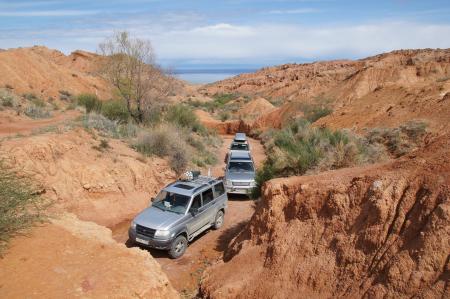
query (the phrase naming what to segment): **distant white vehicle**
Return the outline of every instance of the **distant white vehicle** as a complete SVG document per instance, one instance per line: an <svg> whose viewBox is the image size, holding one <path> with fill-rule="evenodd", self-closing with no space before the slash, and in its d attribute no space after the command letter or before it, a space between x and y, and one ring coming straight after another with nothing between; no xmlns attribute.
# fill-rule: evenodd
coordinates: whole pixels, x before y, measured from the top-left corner
<svg viewBox="0 0 450 299"><path fill-rule="evenodd" d="M236 133L234 138L234 142L239 143L248 143L247 138L245 133Z"/></svg>

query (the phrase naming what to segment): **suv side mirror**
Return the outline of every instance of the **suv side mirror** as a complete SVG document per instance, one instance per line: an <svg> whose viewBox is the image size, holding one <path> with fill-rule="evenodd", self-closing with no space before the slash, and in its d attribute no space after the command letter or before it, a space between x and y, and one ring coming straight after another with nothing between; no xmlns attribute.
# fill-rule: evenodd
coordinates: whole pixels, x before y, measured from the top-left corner
<svg viewBox="0 0 450 299"><path fill-rule="evenodd" d="M199 209L197 208L191 208L190 211L190 212L194 217L197 213L198 215Z"/></svg>

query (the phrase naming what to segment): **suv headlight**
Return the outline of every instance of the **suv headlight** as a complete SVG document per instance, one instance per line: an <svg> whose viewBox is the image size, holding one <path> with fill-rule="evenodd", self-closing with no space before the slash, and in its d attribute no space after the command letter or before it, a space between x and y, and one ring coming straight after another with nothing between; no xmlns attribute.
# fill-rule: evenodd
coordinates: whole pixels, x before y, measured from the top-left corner
<svg viewBox="0 0 450 299"><path fill-rule="evenodd" d="M225 183L227 187L228 186L232 186L232 181L228 179L227 179Z"/></svg>
<svg viewBox="0 0 450 299"><path fill-rule="evenodd" d="M131 227L134 231L136 228L136 222L133 220L131 223Z"/></svg>
<svg viewBox="0 0 450 299"><path fill-rule="evenodd" d="M168 237L170 235L170 231L168 230L156 230L155 235L153 236L158 237Z"/></svg>
<svg viewBox="0 0 450 299"><path fill-rule="evenodd" d="M251 181L250 183L250 187L256 187L256 182L255 181Z"/></svg>

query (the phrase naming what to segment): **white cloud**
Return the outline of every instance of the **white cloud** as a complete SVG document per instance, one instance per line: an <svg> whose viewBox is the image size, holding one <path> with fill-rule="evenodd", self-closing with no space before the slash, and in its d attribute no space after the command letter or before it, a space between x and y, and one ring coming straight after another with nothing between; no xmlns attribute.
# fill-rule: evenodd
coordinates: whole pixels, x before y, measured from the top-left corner
<svg viewBox="0 0 450 299"><path fill-rule="evenodd" d="M311 8L302 8L304 9L300 9L282 10L272 10L267 12L267 14L303 14L314 13L319 12L319 10Z"/></svg>
<svg viewBox="0 0 450 299"><path fill-rule="evenodd" d="M195 28L190 30L161 32L152 36L147 36L152 39L160 58L169 59L205 59L210 60L219 59L240 59L256 61L263 59L284 58L288 59L303 58L316 59L326 57L362 57L395 49L410 48L445 48L450 47L450 41L444 37L450 36L450 25L438 25L400 22L370 24L351 26L305 27L294 25L277 25L265 24L249 26L243 26L228 24L220 24Z"/></svg>
<svg viewBox="0 0 450 299"><path fill-rule="evenodd" d="M99 11L87 10L37 10L33 11L0 11L0 16L5 17L55 17L76 16L80 16L97 14Z"/></svg>
<svg viewBox="0 0 450 299"><path fill-rule="evenodd" d="M121 24L104 26L93 28L89 26L82 29L66 29L54 28L46 30L0 30L0 44L4 47L15 47L42 44L68 52L77 49L95 50L99 42L115 30L128 30L138 37L151 39L158 58L164 61L188 61L227 63L260 63L266 61L294 61L302 58L316 60L320 59L365 57L371 55L396 49L417 48L450 48L450 40L445 37L450 36L450 24L429 24L410 22L396 22L384 21L355 25L304 26L292 24L264 24L238 25L230 23L207 24L202 26L198 23L183 22L183 27L179 24L151 22L144 20L127 23L125 27Z"/></svg>
<svg viewBox="0 0 450 299"><path fill-rule="evenodd" d="M198 27L188 31L178 31L179 33L184 34L188 34L194 36L202 36L206 38L232 38L247 37L251 36L255 34L252 28L247 26L235 26L230 24L222 23L217 24L209 26Z"/></svg>

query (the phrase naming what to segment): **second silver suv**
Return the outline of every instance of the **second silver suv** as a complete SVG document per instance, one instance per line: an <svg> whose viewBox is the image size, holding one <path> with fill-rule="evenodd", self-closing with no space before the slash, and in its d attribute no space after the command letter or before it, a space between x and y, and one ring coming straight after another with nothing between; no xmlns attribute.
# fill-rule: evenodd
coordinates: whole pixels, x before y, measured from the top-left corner
<svg viewBox="0 0 450 299"><path fill-rule="evenodd" d="M227 193L244 194L249 195L253 190L256 186L255 177L255 169L253 160L249 152L245 151L230 151L228 158L227 164L225 170L225 177L226 187Z"/></svg>
<svg viewBox="0 0 450 299"><path fill-rule="evenodd" d="M188 242L192 240L201 233L211 227L218 229L223 225L225 212L227 208L227 196L222 180L204 176L199 176L190 180L183 180L177 181L167 186L153 199L153 204L135 217L131 224L129 231L129 240L140 245L158 249L167 250L171 258L178 258L182 256L187 248Z"/></svg>

